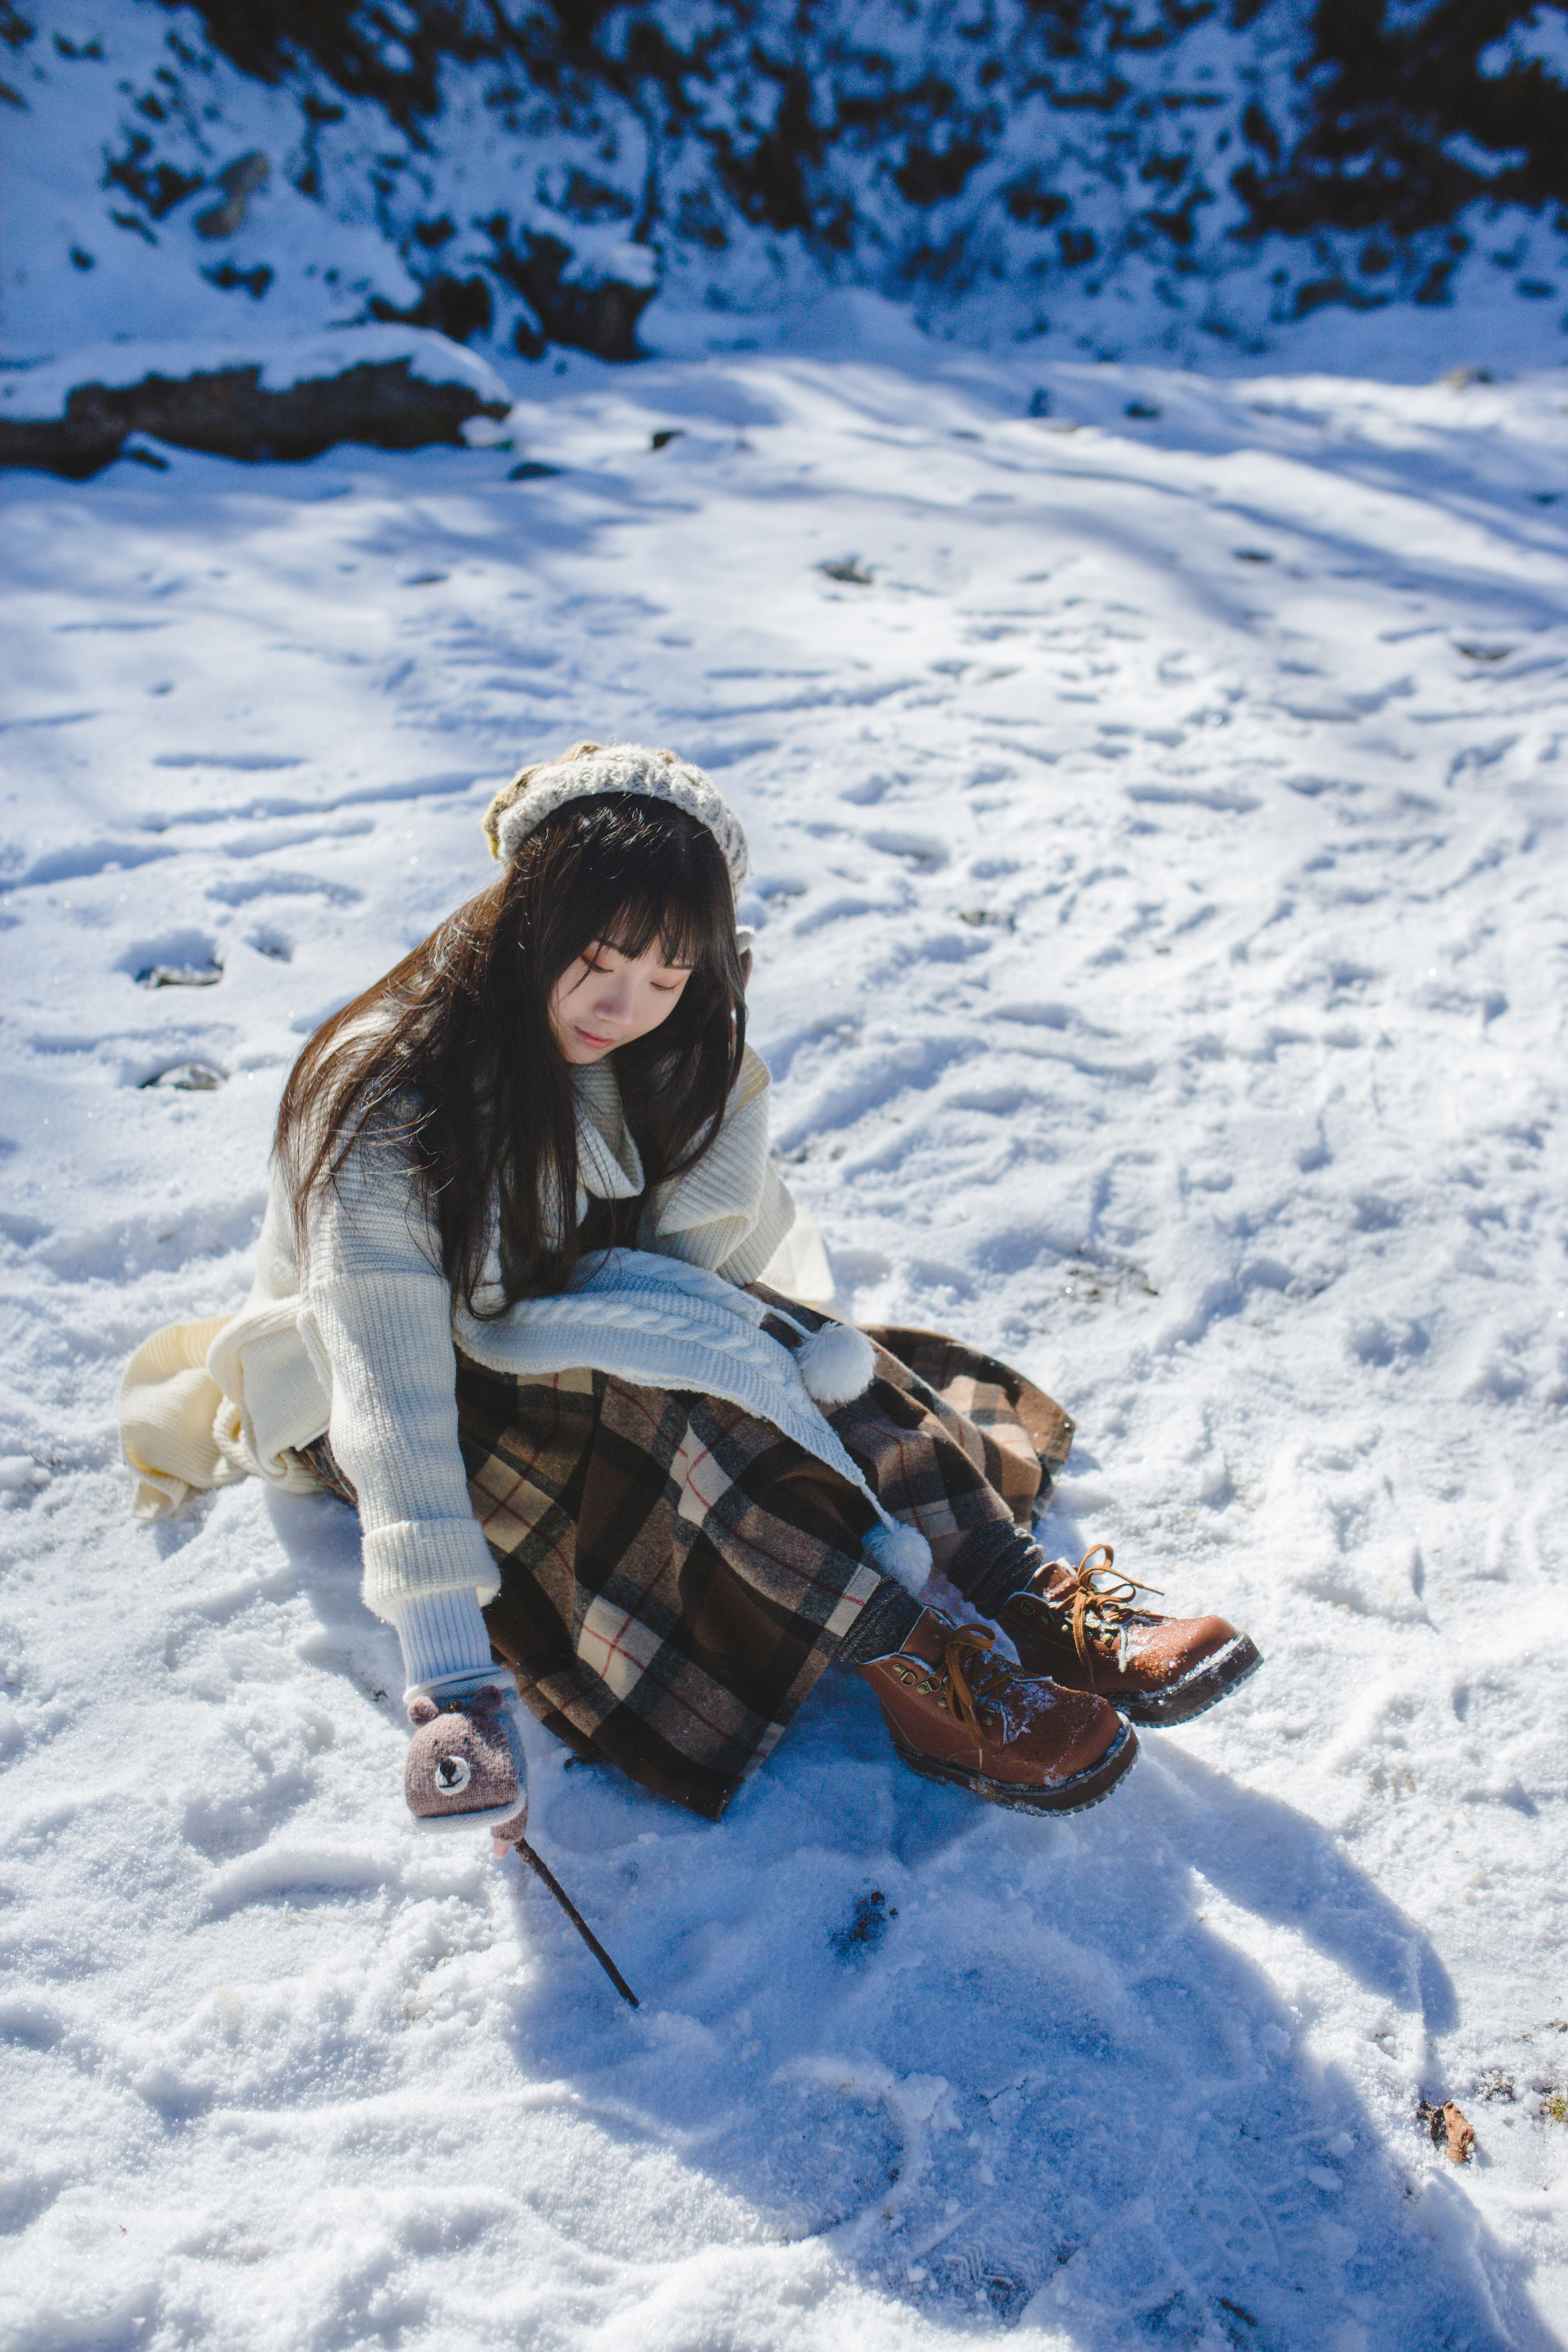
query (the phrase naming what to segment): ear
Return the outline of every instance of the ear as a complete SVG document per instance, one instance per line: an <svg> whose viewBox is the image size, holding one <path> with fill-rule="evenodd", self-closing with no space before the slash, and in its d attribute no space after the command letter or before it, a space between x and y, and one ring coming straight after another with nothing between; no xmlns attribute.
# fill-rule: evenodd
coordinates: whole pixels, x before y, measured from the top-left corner
<svg viewBox="0 0 1568 2352"><path fill-rule="evenodd" d="M436 1719L439 1710L428 1696L421 1695L411 1701L407 1711L411 1721L416 1725L423 1725Z"/></svg>

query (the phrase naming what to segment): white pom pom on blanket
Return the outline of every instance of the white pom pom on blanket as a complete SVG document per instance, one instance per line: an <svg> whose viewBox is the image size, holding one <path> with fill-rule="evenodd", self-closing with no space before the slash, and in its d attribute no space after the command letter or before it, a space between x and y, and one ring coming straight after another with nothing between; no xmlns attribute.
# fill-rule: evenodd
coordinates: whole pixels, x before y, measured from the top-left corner
<svg viewBox="0 0 1568 2352"><path fill-rule="evenodd" d="M848 1402L864 1392L873 1378L875 1360L872 1345L863 1333L849 1325L830 1321L806 1338L795 1358L806 1391L817 1404L829 1408Z"/></svg>
<svg viewBox="0 0 1568 2352"><path fill-rule="evenodd" d="M864 1538L865 1549L886 1573L900 1581L915 1598L922 1598L933 1564L928 1542L917 1529L900 1522L874 1525Z"/></svg>

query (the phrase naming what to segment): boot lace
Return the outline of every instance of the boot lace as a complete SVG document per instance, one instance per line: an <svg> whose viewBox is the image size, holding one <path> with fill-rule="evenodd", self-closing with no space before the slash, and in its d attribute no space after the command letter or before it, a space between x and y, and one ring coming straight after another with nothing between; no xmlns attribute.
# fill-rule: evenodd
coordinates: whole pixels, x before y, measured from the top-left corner
<svg viewBox="0 0 1568 2352"><path fill-rule="evenodd" d="M1070 1605L1066 1596L1047 1604L1054 1612L1069 1616L1075 1650L1087 1673L1090 1690L1095 1690L1095 1659L1106 1643L1115 1645L1123 1618L1134 1608L1141 1591L1163 1598L1161 1591L1113 1571L1113 1547L1107 1542L1092 1547L1078 1564ZM1091 1565L1101 1553L1104 1557L1100 1565Z"/></svg>
<svg viewBox="0 0 1568 2352"><path fill-rule="evenodd" d="M937 1672L942 1704L965 1727L979 1750L983 1747L984 1735L977 1703L977 1694L984 1698L991 1676L984 1670L995 1637L990 1631L972 1624L956 1628L947 1638Z"/></svg>

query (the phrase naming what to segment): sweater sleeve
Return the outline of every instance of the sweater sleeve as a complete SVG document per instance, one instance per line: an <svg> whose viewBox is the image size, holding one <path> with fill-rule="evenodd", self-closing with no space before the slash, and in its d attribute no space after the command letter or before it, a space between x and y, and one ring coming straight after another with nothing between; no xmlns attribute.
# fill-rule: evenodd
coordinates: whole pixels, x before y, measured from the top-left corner
<svg viewBox="0 0 1568 2352"><path fill-rule="evenodd" d="M300 1332L331 1387L330 1438L334 1454L357 1490L363 1534L363 1600L376 1614L394 1619L400 1601L467 1587L486 1601L500 1590L499 1573L471 1507L458 1439L450 1291L439 1264L438 1244L420 1211L405 1161L391 1144L369 1141L353 1150L334 1188L324 1188L311 1212Z"/></svg>

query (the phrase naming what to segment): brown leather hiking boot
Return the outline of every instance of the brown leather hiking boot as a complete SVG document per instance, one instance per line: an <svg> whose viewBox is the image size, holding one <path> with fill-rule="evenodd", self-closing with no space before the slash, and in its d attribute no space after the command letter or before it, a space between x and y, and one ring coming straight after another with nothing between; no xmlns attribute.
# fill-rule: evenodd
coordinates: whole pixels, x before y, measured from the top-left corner
<svg viewBox="0 0 1568 2352"><path fill-rule="evenodd" d="M1007 1598L996 1619L1012 1640L1025 1671L1106 1698L1132 1722L1160 1726L1179 1723L1203 1712L1254 1672L1263 1661L1254 1643L1220 1616L1170 1619L1136 1607L1138 1592L1156 1591L1112 1572L1113 1549L1100 1544L1087 1553L1075 1570L1061 1560L1041 1567L1027 1587Z"/></svg>
<svg viewBox="0 0 1568 2352"><path fill-rule="evenodd" d="M959 1626L928 1608L899 1652L858 1668L876 1692L897 1750L910 1768L927 1777L955 1783L993 1802L1029 1811L1072 1811L1099 1802L1131 1767L1137 1750L1136 1736L1106 1702L1091 1695L1064 1689L988 1654L995 1637L987 1628Z"/></svg>

